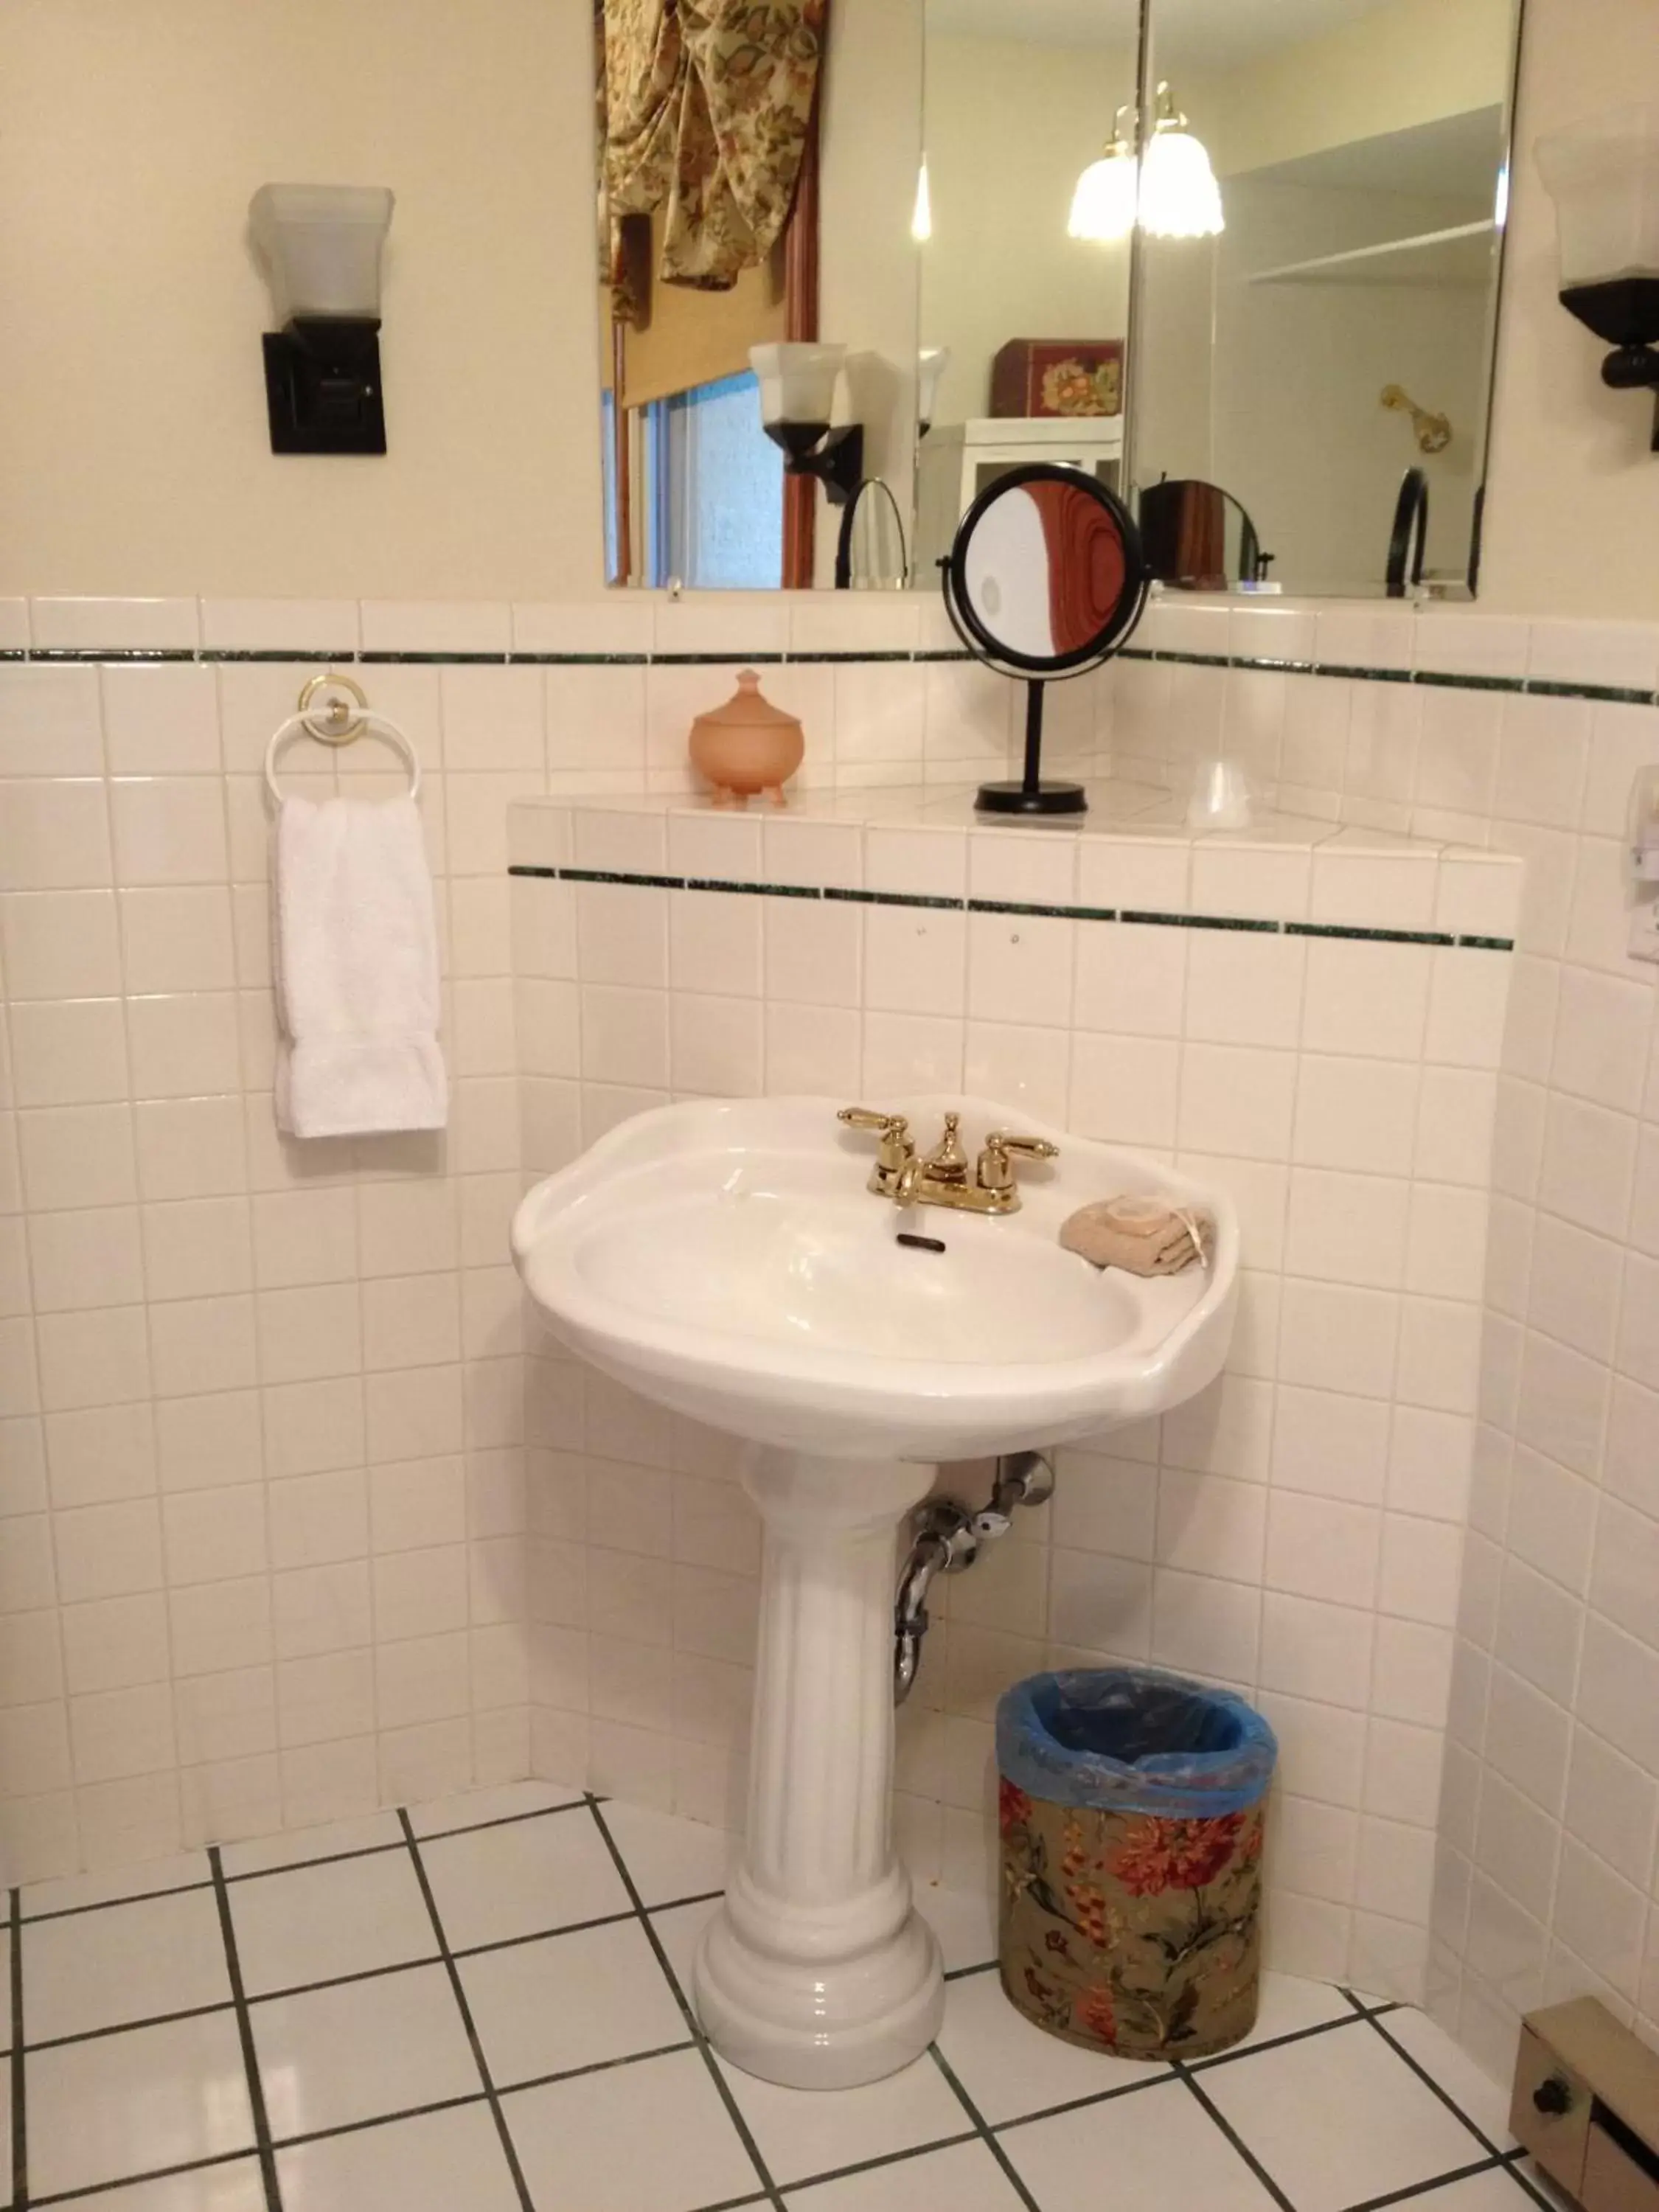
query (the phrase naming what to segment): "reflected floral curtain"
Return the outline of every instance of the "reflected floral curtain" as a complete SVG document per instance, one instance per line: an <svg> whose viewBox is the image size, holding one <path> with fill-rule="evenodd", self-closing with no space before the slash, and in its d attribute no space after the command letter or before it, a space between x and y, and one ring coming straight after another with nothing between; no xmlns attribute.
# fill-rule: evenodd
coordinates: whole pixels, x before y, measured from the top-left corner
<svg viewBox="0 0 1659 2212"><path fill-rule="evenodd" d="M661 280L698 289L730 289L743 270L764 261L787 221L809 130L822 52L827 0L598 0L600 185L615 313L623 321L637 320L640 306L621 240L624 218L661 212Z"/></svg>

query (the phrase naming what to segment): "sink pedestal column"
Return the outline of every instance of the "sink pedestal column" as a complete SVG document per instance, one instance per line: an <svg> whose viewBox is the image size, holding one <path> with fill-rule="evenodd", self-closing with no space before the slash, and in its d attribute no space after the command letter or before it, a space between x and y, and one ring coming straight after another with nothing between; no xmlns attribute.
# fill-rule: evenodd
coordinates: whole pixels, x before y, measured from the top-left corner
<svg viewBox="0 0 1659 2212"><path fill-rule="evenodd" d="M915 1911L891 1838L893 1617L896 1523L931 1486L933 1468L915 1463L812 1457L750 1447L743 1477L766 1522L745 1848L722 1907L703 1936L694 1971L696 2009L714 2047L745 2072L794 2087L832 2089L869 2081L896 2071L924 2051L940 2021L944 1991L938 1944Z"/></svg>

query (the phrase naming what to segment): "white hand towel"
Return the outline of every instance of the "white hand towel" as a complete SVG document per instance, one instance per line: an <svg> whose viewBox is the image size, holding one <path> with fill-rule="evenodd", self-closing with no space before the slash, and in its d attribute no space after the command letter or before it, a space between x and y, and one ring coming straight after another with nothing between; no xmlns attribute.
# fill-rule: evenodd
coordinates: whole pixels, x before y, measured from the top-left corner
<svg viewBox="0 0 1659 2212"><path fill-rule="evenodd" d="M277 1125L301 1138L442 1128L447 1119L447 1086L438 1038L440 984L433 893L416 805L409 798L386 802L283 799L277 817L275 878L276 989L282 1030L275 1086Z"/></svg>

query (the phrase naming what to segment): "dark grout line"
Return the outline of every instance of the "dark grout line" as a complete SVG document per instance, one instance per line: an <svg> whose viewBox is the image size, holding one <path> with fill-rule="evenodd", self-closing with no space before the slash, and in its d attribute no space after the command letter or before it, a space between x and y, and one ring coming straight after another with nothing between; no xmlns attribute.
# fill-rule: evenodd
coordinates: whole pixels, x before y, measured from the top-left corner
<svg viewBox="0 0 1659 2212"><path fill-rule="evenodd" d="M497 2094L458 1967L450 1949L435 1900L407 1810L400 1807L397 1815L429 1917L499 2139L523 2212L536 2212L513 2139Z"/></svg>
<svg viewBox="0 0 1659 2212"><path fill-rule="evenodd" d="M247 1994L249 2008L407 1973L444 1966L444 1954L434 1953ZM27 2045L31 2054L233 2010L234 2000L226 2001L117 2021ZM631 1906L618 1911L455 1949L449 1954L457 1962L559 1939L565 1936L634 1921L638 1916ZM712 1891L677 1897L647 1909L651 1912L663 1912L718 1899L724 1892ZM401 1844L390 1848L401 1851L406 1847ZM235 1878L227 1876L228 1887Z"/></svg>
<svg viewBox="0 0 1659 2212"><path fill-rule="evenodd" d="M421 1846L427 1848L455 1837L478 1833L584 1809L584 1800L576 1798L562 1804L533 1808L521 1813L497 1815L486 1820L456 1827L439 1830L416 1838ZM405 1808L398 1808L398 1817L401 1818Z"/></svg>
<svg viewBox="0 0 1659 2212"><path fill-rule="evenodd" d="M64 2204L77 2206L118 2191L124 2191L155 2182L244 2163L255 2156L254 2146L249 2144L238 2149L119 2177L31 2199L30 2212L40 2212L40 2207Z"/></svg>
<svg viewBox="0 0 1659 2212"><path fill-rule="evenodd" d="M541 2088L597 2074L618 2070L632 2065L696 2049L696 2039L689 2036L674 2042L529 2077L504 2084L499 2094L504 2096Z"/></svg>
<svg viewBox="0 0 1659 2212"><path fill-rule="evenodd" d="M180 2008L173 2012L121 2020L96 2027L29 2043L26 2048L29 2056L132 2033L138 2033L179 2021L210 2017L236 2009L236 1998Z"/></svg>
<svg viewBox="0 0 1659 2212"><path fill-rule="evenodd" d="M1390 2035L1376 2013L1364 2014L1368 2023L1388 2047L1474 2136L1493 2159L1503 2156L1499 2148L1412 2054Z"/></svg>
<svg viewBox="0 0 1659 2212"><path fill-rule="evenodd" d="M26 2212L29 2203L21 1941L21 1887L12 1887L9 1895L9 1922L10 1936L9 1990L10 2050L9 2085L12 2151L11 2187L13 2212Z"/></svg>
<svg viewBox="0 0 1659 2212"><path fill-rule="evenodd" d="M985 2144L1027 2212L1042 2212L1003 2147L935 2042L928 2046L928 2052L971 2123L975 2136Z"/></svg>
<svg viewBox="0 0 1659 2212"><path fill-rule="evenodd" d="M993 1959L947 1971L943 1978L946 1984L971 1978L998 1970L1000 1960Z"/></svg>
<svg viewBox="0 0 1659 2212"><path fill-rule="evenodd" d="M258 2054L244 1986L228 1893L222 1870L219 1846L210 1846L208 1855L247 2086L267 2212L283 2212Z"/></svg>
<svg viewBox="0 0 1659 2212"><path fill-rule="evenodd" d="M1530 2175L1522 2171L1522 2163L1531 2156L1523 2146L1504 2155L1500 2162L1522 2192L1546 2212L1557 2212L1557 2207L1538 2187Z"/></svg>
<svg viewBox="0 0 1659 2212"><path fill-rule="evenodd" d="M1361 2024L1369 2015L1353 2013L1256 2042L1245 2044L1200 2058L1178 2062L1192 2073L1206 2072L1249 2058L1263 2051L1277 2050Z"/></svg>
<svg viewBox="0 0 1659 2212"><path fill-rule="evenodd" d="M935 2152L982 2140L978 2130L972 2128L848 2164L791 2179L785 2186L790 2192L896 2166Z"/></svg>
<svg viewBox="0 0 1659 2212"><path fill-rule="evenodd" d="M1177 2077L1280 2209L1280 2212L1297 2212L1291 2200L1210 2097L1197 2079L1177 2063L1175 2070Z"/></svg>
<svg viewBox="0 0 1659 2212"><path fill-rule="evenodd" d="M1384 2212L1384 2209L1405 2203L1428 2203L1437 2191L1449 2185L1490 2172L1502 2170L1504 2160L1490 2157L1440 2174L1425 2182L1418 2182L1346 2208L1346 2212Z"/></svg>
<svg viewBox="0 0 1659 2212"><path fill-rule="evenodd" d="M469 2108L488 2103L485 2093L481 2089L332 2126L277 2138L275 2148L282 2151L368 2132L374 2129L437 2113Z"/></svg>
<svg viewBox="0 0 1659 2212"><path fill-rule="evenodd" d="M383 1844L363 1846L241 1871L223 1871L222 1880L231 1886L401 1851L406 1847L401 1836ZM180 1883L161 1889L142 1891L83 1905L22 1915L25 1925L34 1925L214 1888L210 1875L198 1881ZM457 1837L584 1809L584 1800L578 1798L563 1804L502 1815L439 1832L420 1839L428 1845ZM386 1808L394 1818L405 1808Z"/></svg>
<svg viewBox="0 0 1659 2212"><path fill-rule="evenodd" d="M81 1905L69 1906L43 1912L22 1913L22 1925L33 1926L132 1905L212 1889L213 1883L210 1877L196 1881L179 1884L158 1890L144 1891L117 1898L107 1899Z"/></svg>
<svg viewBox="0 0 1659 2212"><path fill-rule="evenodd" d="M1006 2132L1033 2123L1146 2092L1175 2079L1175 2069L1166 2061L1148 2061L1152 2069L1144 2078L1120 2084L1109 2088L1088 2094L1019 2114L995 2124L994 2132Z"/></svg>
<svg viewBox="0 0 1659 2212"><path fill-rule="evenodd" d="M763 2188L763 2200L780 2212L786 2212L778 2188L729 2084L711 2049L685 1992L682 1989L636 1885L600 1809L599 1801L590 1795L587 1808L605 1845L705 2067L733 2126L750 2156Z"/></svg>

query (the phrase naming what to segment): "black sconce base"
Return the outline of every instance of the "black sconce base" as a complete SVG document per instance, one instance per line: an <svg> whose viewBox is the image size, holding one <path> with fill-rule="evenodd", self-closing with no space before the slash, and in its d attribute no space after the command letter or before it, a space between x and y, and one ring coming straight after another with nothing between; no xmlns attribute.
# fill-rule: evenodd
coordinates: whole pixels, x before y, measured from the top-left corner
<svg viewBox="0 0 1659 2212"><path fill-rule="evenodd" d="M1656 393L1655 424L1650 450L1659 453L1659 353L1652 349L1659 338L1659 277L1628 276L1564 289L1559 295L1562 304L1593 332L1613 347L1601 367L1603 383L1613 390L1653 389Z"/></svg>
<svg viewBox="0 0 1659 2212"><path fill-rule="evenodd" d="M855 496L863 481L864 433L862 425L857 423L837 426L782 422L765 425L768 435L784 450L786 474L816 477L823 483L830 505L843 506Z"/></svg>
<svg viewBox="0 0 1659 2212"><path fill-rule="evenodd" d="M378 345L379 319L337 317L294 318L281 333L265 333L263 342L270 445L277 454L385 454L387 450Z"/></svg>

